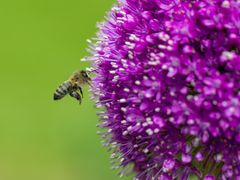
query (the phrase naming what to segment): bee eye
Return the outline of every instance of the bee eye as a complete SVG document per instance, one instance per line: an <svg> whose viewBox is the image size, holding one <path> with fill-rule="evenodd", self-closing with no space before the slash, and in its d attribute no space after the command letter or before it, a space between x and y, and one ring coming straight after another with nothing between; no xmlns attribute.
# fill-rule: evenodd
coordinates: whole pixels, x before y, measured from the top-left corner
<svg viewBox="0 0 240 180"><path fill-rule="evenodd" d="M83 77L88 77L88 76L84 71L82 74Z"/></svg>

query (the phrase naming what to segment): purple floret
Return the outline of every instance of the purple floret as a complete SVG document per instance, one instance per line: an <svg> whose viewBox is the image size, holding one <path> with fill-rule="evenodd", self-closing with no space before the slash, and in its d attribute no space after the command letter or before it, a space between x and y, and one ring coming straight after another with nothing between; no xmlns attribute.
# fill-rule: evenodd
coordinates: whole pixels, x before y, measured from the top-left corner
<svg viewBox="0 0 240 180"><path fill-rule="evenodd" d="M96 75L93 79L92 92L97 105L101 110L99 114L102 121L101 126L107 130L102 133L106 140L105 144L113 150L112 157L116 159L116 166L122 166L122 175L127 171L130 164L136 174L135 178L141 180L154 180L187 179L192 175L205 180L219 179L223 180L232 179L240 179L240 0L119 0L119 5L113 7L107 17L107 21L99 25L100 31L91 47L93 66Z"/></svg>

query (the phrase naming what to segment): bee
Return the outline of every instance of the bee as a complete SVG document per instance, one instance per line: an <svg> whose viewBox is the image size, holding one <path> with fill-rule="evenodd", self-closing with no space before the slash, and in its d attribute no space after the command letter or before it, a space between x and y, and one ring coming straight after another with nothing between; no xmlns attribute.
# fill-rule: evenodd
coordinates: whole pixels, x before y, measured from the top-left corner
<svg viewBox="0 0 240 180"><path fill-rule="evenodd" d="M80 105L83 97L82 86L86 84L90 84L91 79L88 74L87 71L83 70L82 70L74 73L70 76L68 80L64 81L56 90L54 93L53 98L54 100L58 100L62 99L65 95L69 94L72 97L79 101L79 103Z"/></svg>

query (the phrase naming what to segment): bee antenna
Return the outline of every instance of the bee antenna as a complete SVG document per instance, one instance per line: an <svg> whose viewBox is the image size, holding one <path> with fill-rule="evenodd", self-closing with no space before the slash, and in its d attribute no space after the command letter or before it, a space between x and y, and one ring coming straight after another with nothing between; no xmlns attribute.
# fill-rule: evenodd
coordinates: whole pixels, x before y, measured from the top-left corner
<svg viewBox="0 0 240 180"><path fill-rule="evenodd" d="M94 68L90 67L92 68L86 68L86 72L90 74L91 73L94 71Z"/></svg>

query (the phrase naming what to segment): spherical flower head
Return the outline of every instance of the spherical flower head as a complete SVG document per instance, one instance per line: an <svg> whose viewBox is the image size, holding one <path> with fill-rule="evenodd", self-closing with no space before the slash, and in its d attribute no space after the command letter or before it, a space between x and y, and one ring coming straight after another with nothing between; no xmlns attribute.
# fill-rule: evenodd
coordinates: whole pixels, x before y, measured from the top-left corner
<svg viewBox="0 0 240 180"><path fill-rule="evenodd" d="M119 4L111 9L105 22L99 25L100 31L91 46L93 66L95 75L92 86L93 97L101 111L99 115L102 120L101 126L107 130L102 133L106 141L105 145L112 149L117 167L122 166L121 175L128 171L128 165L133 165L133 170L136 174L135 178L140 180L150 179L154 180L181 179L187 179L192 175L196 176L201 179L240 179L240 173L240 0L235 0L119 0Z"/></svg>

